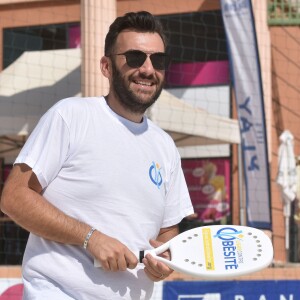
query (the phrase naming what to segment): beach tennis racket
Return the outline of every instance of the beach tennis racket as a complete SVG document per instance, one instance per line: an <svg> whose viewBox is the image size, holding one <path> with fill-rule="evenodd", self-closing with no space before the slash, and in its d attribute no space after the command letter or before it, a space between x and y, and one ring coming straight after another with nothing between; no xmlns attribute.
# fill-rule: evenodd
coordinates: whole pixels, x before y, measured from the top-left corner
<svg viewBox="0 0 300 300"><path fill-rule="evenodd" d="M210 279L225 278L239 276L258 271L269 266L273 258L273 247L270 238L262 231L251 227L231 225L214 225L195 228L184 232L173 238L169 241L154 249L139 252L135 253L141 263L145 255L149 253L159 261L164 263L174 270L185 274ZM172 259L168 260L159 255L168 250ZM96 259L94 265L97 267L102 267Z"/></svg>

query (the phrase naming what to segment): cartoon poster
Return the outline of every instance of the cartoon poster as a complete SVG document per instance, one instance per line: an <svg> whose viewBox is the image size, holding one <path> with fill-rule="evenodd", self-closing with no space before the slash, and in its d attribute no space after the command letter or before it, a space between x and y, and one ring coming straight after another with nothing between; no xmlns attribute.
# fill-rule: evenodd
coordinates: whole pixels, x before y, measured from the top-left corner
<svg viewBox="0 0 300 300"><path fill-rule="evenodd" d="M182 159L182 165L183 169L192 201L198 220L204 223L210 223L218 221L230 214L230 160L227 158L219 158L215 159Z"/></svg>

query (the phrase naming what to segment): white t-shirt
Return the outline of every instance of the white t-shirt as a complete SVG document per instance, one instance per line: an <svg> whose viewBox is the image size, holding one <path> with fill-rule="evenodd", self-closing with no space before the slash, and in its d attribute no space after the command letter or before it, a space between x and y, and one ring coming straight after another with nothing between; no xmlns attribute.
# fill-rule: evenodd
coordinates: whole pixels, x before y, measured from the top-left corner
<svg viewBox="0 0 300 300"><path fill-rule="evenodd" d="M43 196L54 205L69 215L96 228L102 232L119 240L133 250L141 250L150 248L149 239L156 238L160 229L179 223L186 216L193 213L193 209L181 167L181 160L173 140L162 130L145 117L140 124L134 123L119 116L110 109L103 97L95 98L70 98L62 100L55 105L44 115L24 146L15 163L25 163L33 169L43 189ZM24 300L61 300L74 299L78 300L121 299L149 299L154 284L145 276L142 264L134 270L128 270L124 272L105 272L100 268L93 268L93 259L89 253L81 247L53 242L30 234L23 261L23 275L25 291Z"/></svg>

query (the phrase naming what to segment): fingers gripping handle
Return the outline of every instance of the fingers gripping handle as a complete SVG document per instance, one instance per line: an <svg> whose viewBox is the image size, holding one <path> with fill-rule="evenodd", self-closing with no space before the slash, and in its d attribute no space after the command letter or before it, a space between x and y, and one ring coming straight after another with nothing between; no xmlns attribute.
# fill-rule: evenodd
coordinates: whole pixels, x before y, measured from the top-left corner
<svg viewBox="0 0 300 300"><path fill-rule="evenodd" d="M157 257L155 250L151 249L153 250L147 250L137 251L133 251L134 255L138 258L139 263L142 263L142 261L148 253L155 257Z"/></svg>
<svg viewBox="0 0 300 300"><path fill-rule="evenodd" d="M167 242L154 249L145 250L141 251L133 251L134 254L137 258L140 264L141 263L142 263L143 258L149 253L150 254L157 259L163 262L167 262L167 260L159 256L158 255L164 252L169 249L169 242ZM101 263L96 259L94 259L94 267L100 267L101 269Z"/></svg>
<svg viewBox="0 0 300 300"><path fill-rule="evenodd" d="M146 250L144 251L133 251L134 254L137 258L140 264L141 263L142 263L143 258L145 257L147 253L151 253L153 256L153 252L150 251L152 250ZM100 262L96 259L94 259L94 267L102 268L100 267L102 267Z"/></svg>
<svg viewBox="0 0 300 300"><path fill-rule="evenodd" d="M141 263L142 263L143 258L148 254L150 254L154 257L158 258L158 255L168 250L170 246L169 243L170 242L167 242L158 247L153 249L139 251L135 251L133 252L138 259L140 264ZM159 259L161 259L160 256Z"/></svg>

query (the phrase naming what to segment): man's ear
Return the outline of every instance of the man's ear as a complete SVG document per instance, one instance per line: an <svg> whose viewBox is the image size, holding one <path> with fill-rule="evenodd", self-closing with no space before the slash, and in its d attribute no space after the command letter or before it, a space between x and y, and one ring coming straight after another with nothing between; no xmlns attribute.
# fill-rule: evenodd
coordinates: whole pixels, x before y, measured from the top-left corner
<svg viewBox="0 0 300 300"><path fill-rule="evenodd" d="M105 56L103 56L100 61L100 68L102 73L106 78L110 78L111 74L111 62L109 57Z"/></svg>

